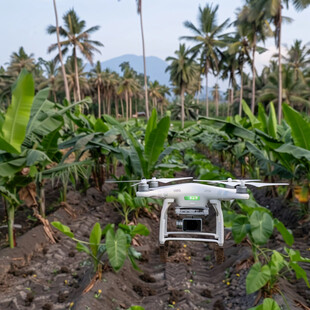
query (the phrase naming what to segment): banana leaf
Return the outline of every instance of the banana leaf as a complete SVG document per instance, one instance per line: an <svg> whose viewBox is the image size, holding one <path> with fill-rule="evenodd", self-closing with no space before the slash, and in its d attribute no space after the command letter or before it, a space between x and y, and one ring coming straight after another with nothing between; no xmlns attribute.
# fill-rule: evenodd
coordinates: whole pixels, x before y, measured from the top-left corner
<svg viewBox="0 0 310 310"><path fill-rule="evenodd" d="M148 143L151 132L157 127L157 114L156 109L153 109L152 112L151 116L148 121L145 133L145 146Z"/></svg>
<svg viewBox="0 0 310 310"><path fill-rule="evenodd" d="M298 112L286 104L283 104L283 109L284 117L286 121L290 126L291 127L291 131L294 142L294 144L298 147L300 147L310 151L310 123L302 117L302 115Z"/></svg>
<svg viewBox="0 0 310 310"><path fill-rule="evenodd" d="M277 138L277 119L275 110L273 102L270 102L269 107L269 111L268 124L268 134L274 138Z"/></svg>
<svg viewBox="0 0 310 310"><path fill-rule="evenodd" d="M165 141L166 141L170 125L170 118L168 117L164 117L158 122L157 127L150 132L148 141L145 145L145 150L144 152L146 160L147 166L147 171L149 172L154 169L153 168L155 164L158 160L160 154L163 149Z"/></svg>
<svg viewBox="0 0 310 310"><path fill-rule="evenodd" d="M244 112L248 117L251 123L253 129L254 128L259 128L261 127L261 123L260 122L254 115L246 103L245 100L242 100L242 107Z"/></svg>
<svg viewBox="0 0 310 310"><path fill-rule="evenodd" d="M7 111L5 117L2 128L2 136L0 142L0 149L5 150L9 152L16 153L21 153L21 146L25 138L27 125L29 121L34 95L34 83L32 75L23 69L20 74L16 82L13 87L12 94L12 102Z"/></svg>
<svg viewBox="0 0 310 310"><path fill-rule="evenodd" d="M275 150L276 152L289 154L293 156L295 158L300 160L301 159L305 159L308 161L310 161L310 151L300 147L290 144L284 144L276 149Z"/></svg>

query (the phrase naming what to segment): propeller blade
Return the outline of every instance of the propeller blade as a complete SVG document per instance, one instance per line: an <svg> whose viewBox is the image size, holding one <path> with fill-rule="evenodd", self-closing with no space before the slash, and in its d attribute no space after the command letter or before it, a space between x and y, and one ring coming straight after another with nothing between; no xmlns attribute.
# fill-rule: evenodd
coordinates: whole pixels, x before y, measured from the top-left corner
<svg viewBox="0 0 310 310"><path fill-rule="evenodd" d="M249 185L257 187L272 186L278 186L285 185L289 185L289 183L254 183L250 182L245 185Z"/></svg>
<svg viewBox="0 0 310 310"><path fill-rule="evenodd" d="M140 180L120 180L122 181L114 180L106 180L105 183L129 183L136 182L140 182Z"/></svg>
<svg viewBox="0 0 310 310"><path fill-rule="evenodd" d="M179 178L161 178L154 180L162 183L169 183L175 181L187 180L191 180L194 178L192 177L183 177Z"/></svg>
<svg viewBox="0 0 310 310"><path fill-rule="evenodd" d="M199 182L207 182L213 184L223 184L229 186L234 187L241 184L249 184L249 182L258 182L262 180L248 179L249 180L234 179L230 179L230 178L227 180L200 180L196 179L192 181Z"/></svg>

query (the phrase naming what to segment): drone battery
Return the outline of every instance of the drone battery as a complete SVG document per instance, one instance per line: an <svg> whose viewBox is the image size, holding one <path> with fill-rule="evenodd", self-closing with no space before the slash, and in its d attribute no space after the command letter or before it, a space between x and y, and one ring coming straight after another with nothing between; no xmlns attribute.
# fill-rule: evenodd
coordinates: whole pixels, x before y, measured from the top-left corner
<svg viewBox="0 0 310 310"><path fill-rule="evenodd" d="M202 219L198 218L184 218L183 221L183 231L194 232L201 232L202 230Z"/></svg>

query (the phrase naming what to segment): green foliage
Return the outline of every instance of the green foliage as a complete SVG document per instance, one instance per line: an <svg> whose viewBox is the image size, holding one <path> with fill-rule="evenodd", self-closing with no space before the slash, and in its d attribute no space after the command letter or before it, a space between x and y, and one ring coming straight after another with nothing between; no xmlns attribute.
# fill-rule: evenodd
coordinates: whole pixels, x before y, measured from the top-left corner
<svg viewBox="0 0 310 310"><path fill-rule="evenodd" d="M236 243L239 243L247 236L255 246L258 245L263 245L267 243L274 230L274 226L280 232L285 242L290 246L293 244L294 240L292 233L286 229L282 222L277 219L273 218L269 210L263 207L258 204L251 198L247 201L241 200L237 200L237 204L238 204L242 213L238 214L230 211L224 210L224 214L225 224L227 227L229 225L232 229L232 234L234 239Z"/></svg>
<svg viewBox="0 0 310 310"><path fill-rule="evenodd" d="M307 150L310 150L310 138L309 140L310 132L310 123L304 119L300 113L292 108L288 105L287 104L283 104L283 111L285 120L290 126L293 139L296 146L299 147L303 148Z"/></svg>
<svg viewBox="0 0 310 310"><path fill-rule="evenodd" d="M247 276L246 281L246 290L247 294L250 294L258 290L264 286L266 285L266 284L270 279L271 275L270 268L266 265L262 266L260 262L256 262L251 268L250 271Z"/></svg>
<svg viewBox="0 0 310 310"><path fill-rule="evenodd" d="M51 224L61 232L73 240L77 242L76 248L78 251L82 251L88 254L92 259L95 271L98 272L101 270L101 266L105 263L101 259L106 252L107 254L109 262L115 272L119 271L122 267L127 257L130 261L134 269L140 270L135 261L140 258L141 254L134 249L131 245L132 239L137 235L148 235L149 233L148 229L143 224L138 224L137 226L119 225L119 228L115 232L114 225L110 224L106 225L104 229L101 229L100 224L96 223L93 227L88 242L75 238L69 227L59 222L52 222ZM106 239L104 244L101 239Z"/></svg>
<svg viewBox="0 0 310 310"><path fill-rule="evenodd" d="M125 192L118 192L117 197L113 196L108 196L106 199L107 202L112 202L114 205L124 217L126 225L127 224L129 223L129 215L134 211L138 212L137 211L141 208L145 207L147 204L147 199L138 197L132 197L129 193Z"/></svg>
<svg viewBox="0 0 310 310"><path fill-rule="evenodd" d="M274 300L270 298L265 298L263 304L257 306L249 309L250 310L279 310L281 309L275 300Z"/></svg>
<svg viewBox="0 0 310 310"><path fill-rule="evenodd" d="M285 250L288 255L281 254L281 253L275 250L272 251L272 255L270 257L262 252L263 255L266 262L263 266L260 262L255 263L251 268L247 276L246 281L246 288L247 294L253 293L261 289L263 289L270 295L275 285L280 277L285 277L285 274L294 271L297 279L303 278L308 287L310 287L306 272L302 267L298 264L299 262L310 263L310 259L304 258L300 256L300 252L290 249L285 248ZM279 309L278 305L271 299L266 298L263 303L263 304L251 309L274 309ZM271 307L272 308L267 308L267 306Z"/></svg>
<svg viewBox="0 0 310 310"><path fill-rule="evenodd" d="M111 265L115 271L119 271L120 269L123 265L126 258L127 248L126 250L127 245L127 241L125 233L121 230L119 228L115 234L114 230L111 229L107 231L106 238L106 246L107 252L109 259Z"/></svg>
<svg viewBox="0 0 310 310"><path fill-rule="evenodd" d="M193 145L195 142L188 142L178 143L164 148L168 136L170 125L170 118L167 116L163 118L157 123L157 114L156 110L153 110L150 118L147 124L143 142L141 134L138 138L138 131L136 134L134 128L130 128L128 129L113 118L107 115L104 116L105 121L116 129L122 136L125 142L119 149L122 155L121 159L125 167L127 175L138 177L150 178L155 171L170 168L178 168L179 164L169 163L169 165L163 163L164 158L176 150L182 150Z"/></svg>
<svg viewBox="0 0 310 310"><path fill-rule="evenodd" d="M7 111L5 117L2 127L2 133L0 137L0 149L5 150L10 153L21 153L21 146L24 140L29 119L34 96L34 83L33 78L31 74L25 70L22 70L17 80L13 86L12 91L12 102Z"/></svg>

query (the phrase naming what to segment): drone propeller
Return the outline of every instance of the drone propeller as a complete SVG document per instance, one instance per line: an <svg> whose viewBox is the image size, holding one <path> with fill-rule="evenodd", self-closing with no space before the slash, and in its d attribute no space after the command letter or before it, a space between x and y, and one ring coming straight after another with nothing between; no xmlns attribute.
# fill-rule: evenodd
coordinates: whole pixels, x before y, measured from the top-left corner
<svg viewBox="0 0 310 310"><path fill-rule="evenodd" d="M154 177L151 179L143 179L132 185L133 186L140 185L138 184L152 182L168 183L176 181L189 180L193 179L192 177L188 177L174 178L158 178Z"/></svg>
<svg viewBox="0 0 310 310"><path fill-rule="evenodd" d="M106 180L105 183L127 183L140 182L140 180Z"/></svg>
<svg viewBox="0 0 310 310"><path fill-rule="evenodd" d="M249 182L245 184L248 185L249 185L257 187L272 186L278 186L285 185L289 185L289 183L257 183Z"/></svg>
<svg viewBox="0 0 310 310"><path fill-rule="evenodd" d="M248 184L251 182L259 182L262 180L256 179L249 179L245 180L239 179L233 179L229 178L226 180L202 180L196 179L192 181L199 182L204 182L218 184L223 184L227 186L234 187L238 185L244 184L242 185Z"/></svg>
<svg viewBox="0 0 310 310"><path fill-rule="evenodd" d="M258 182L262 181L260 180L254 180L256 179L248 180L242 180L236 179L234 180L230 178L226 180L195 180L193 181L200 182L205 182L217 184L222 184L226 185L230 187L235 187L240 185L242 186L249 185L257 187L271 186L284 185L290 185L287 183L255 183Z"/></svg>

